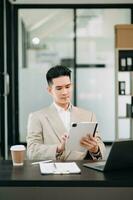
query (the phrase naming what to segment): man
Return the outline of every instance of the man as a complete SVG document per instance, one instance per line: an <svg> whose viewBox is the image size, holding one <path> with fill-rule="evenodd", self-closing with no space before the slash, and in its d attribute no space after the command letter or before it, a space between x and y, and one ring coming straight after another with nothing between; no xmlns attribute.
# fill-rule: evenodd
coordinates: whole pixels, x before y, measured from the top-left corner
<svg viewBox="0 0 133 200"><path fill-rule="evenodd" d="M91 122L96 120L94 113L76 107L72 105L70 100L72 94L71 71L67 67L61 66L55 66L48 71L46 75L47 80L48 84L48 93L52 96L53 100L53 104L39 111L30 114L29 117L28 124L27 147L27 153L29 159L35 159L42 160L49 159L56 160L54 159L63 160L80 160L85 158L94 159L99 159L103 157L105 149L105 147L99 135L98 130L93 138L92 134L88 134L80 140L79 143L87 151L81 152L76 150L72 152L66 144L69 137L70 124L73 122L78 122L87 121Z"/></svg>

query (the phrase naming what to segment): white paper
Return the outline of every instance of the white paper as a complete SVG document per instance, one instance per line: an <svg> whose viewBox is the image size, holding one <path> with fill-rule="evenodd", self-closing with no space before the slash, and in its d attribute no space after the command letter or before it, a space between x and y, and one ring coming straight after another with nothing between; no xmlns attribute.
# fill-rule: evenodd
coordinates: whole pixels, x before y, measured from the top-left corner
<svg viewBox="0 0 133 200"><path fill-rule="evenodd" d="M67 163L61 162L54 162L50 163L40 163L40 170L42 174L72 174L76 173L76 174L81 172L80 168L79 168L75 162L65 162Z"/></svg>

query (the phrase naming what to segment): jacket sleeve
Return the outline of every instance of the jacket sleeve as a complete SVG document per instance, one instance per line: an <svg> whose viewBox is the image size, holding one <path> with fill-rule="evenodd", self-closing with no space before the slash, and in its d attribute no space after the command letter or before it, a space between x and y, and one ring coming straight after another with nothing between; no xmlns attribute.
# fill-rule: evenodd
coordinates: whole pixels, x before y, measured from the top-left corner
<svg viewBox="0 0 133 200"><path fill-rule="evenodd" d="M28 120L27 135L27 154L28 158L33 160L51 159L55 160L56 158L56 154L57 144L45 144L44 142L43 131L44 131L40 120L36 113L31 113L29 116Z"/></svg>

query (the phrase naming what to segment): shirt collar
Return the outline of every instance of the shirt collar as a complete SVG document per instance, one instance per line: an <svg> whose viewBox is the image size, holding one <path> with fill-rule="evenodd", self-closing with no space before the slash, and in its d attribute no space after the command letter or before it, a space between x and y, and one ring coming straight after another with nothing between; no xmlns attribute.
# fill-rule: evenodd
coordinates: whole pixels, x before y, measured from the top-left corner
<svg viewBox="0 0 133 200"><path fill-rule="evenodd" d="M72 109L72 105L70 101L70 103L67 109L68 110L65 110L54 102L53 103L58 112L65 111L69 111L69 113Z"/></svg>

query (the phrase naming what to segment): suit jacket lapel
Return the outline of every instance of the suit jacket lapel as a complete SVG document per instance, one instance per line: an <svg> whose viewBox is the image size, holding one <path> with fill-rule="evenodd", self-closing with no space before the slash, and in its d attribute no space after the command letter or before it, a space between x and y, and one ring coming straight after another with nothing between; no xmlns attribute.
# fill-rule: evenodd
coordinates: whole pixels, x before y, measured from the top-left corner
<svg viewBox="0 0 133 200"><path fill-rule="evenodd" d="M48 122L53 130L54 134L55 133L59 140L61 140L61 137L63 133L67 132L67 131L61 119L60 118L58 113L54 105L52 104L49 108L48 106L46 117Z"/></svg>

